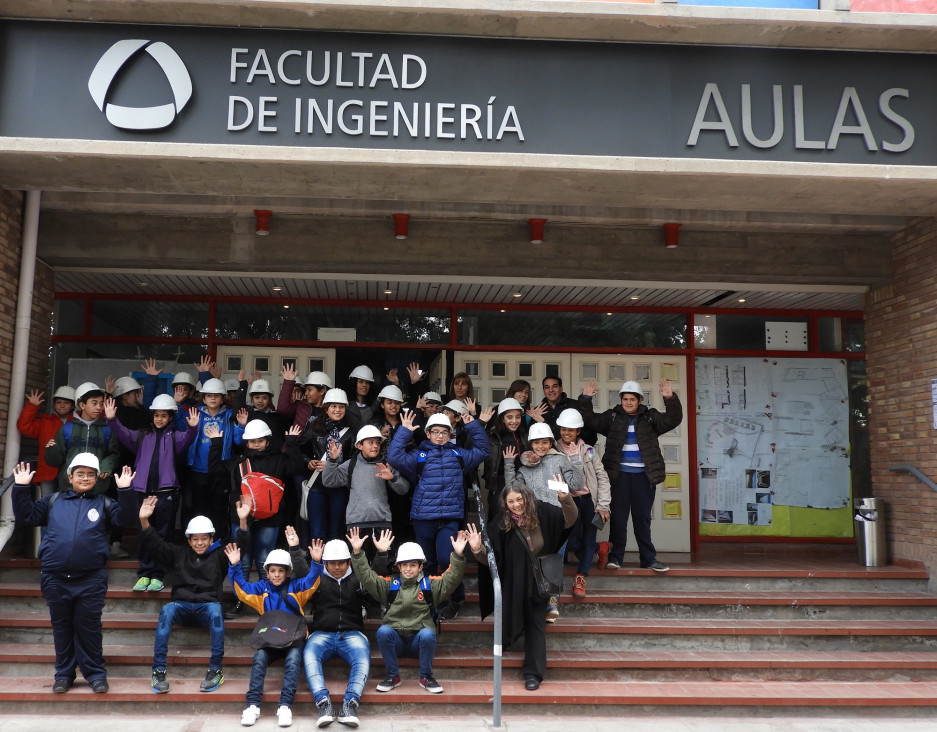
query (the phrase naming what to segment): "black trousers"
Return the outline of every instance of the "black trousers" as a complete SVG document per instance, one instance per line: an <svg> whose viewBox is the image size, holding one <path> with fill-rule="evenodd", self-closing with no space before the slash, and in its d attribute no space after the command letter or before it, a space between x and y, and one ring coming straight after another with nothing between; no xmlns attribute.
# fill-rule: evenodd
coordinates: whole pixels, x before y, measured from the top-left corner
<svg viewBox="0 0 937 732"><path fill-rule="evenodd" d="M103 568L78 577L43 572L41 576L41 590L49 608L56 656L54 678L74 680L77 666L88 683L107 678L103 653L102 613L108 584L106 572Z"/></svg>
<svg viewBox="0 0 937 732"><path fill-rule="evenodd" d="M525 677L531 675L542 681L546 671L546 620L547 600L539 597L527 597L524 602L523 612L524 632L524 662L522 668L522 672Z"/></svg>

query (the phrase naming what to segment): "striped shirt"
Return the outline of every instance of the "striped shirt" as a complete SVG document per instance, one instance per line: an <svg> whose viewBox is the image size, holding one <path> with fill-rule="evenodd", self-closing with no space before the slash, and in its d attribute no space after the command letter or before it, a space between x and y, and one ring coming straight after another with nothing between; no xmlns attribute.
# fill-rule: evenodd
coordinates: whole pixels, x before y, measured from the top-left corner
<svg viewBox="0 0 937 732"><path fill-rule="evenodd" d="M626 440L623 445L619 467L622 472L633 473L639 473L644 472L645 466L641 457L636 437L635 426L635 417L630 417Z"/></svg>

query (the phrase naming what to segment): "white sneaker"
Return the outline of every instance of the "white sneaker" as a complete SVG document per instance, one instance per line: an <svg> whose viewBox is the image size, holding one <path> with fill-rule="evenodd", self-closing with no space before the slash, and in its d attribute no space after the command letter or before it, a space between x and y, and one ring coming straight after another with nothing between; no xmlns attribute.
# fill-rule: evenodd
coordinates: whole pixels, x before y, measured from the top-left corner
<svg viewBox="0 0 937 732"><path fill-rule="evenodd" d="M291 708L284 706L278 706L277 713L278 725L281 727L290 727L292 723L292 713Z"/></svg>
<svg viewBox="0 0 937 732"><path fill-rule="evenodd" d="M254 725L260 716L260 710L258 706L254 705L250 705L242 712L241 725L249 727Z"/></svg>

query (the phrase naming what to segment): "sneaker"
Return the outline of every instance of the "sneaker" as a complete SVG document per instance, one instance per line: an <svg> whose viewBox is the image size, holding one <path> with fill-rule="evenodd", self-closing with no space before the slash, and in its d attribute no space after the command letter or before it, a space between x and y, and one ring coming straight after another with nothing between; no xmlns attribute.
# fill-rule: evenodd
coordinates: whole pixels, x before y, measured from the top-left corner
<svg viewBox="0 0 937 732"><path fill-rule="evenodd" d="M558 596L551 596L548 605L546 613L546 623L554 623L558 618L560 614L558 608L559 600Z"/></svg>
<svg viewBox="0 0 937 732"><path fill-rule="evenodd" d="M438 616L439 620L446 621L452 620L458 617L461 607L461 603L450 600L441 607L438 612Z"/></svg>
<svg viewBox="0 0 937 732"><path fill-rule="evenodd" d="M586 598L586 577L581 574L576 574L573 584L572 593L575 598Z"/></svg>
<svg viewBox="0 0 937 732"><path fill-rule="evenodd" d="M421 676L419 680L419 685L427 691L434 694L443 692L443 688L435 679L431 674L427 676Z"/></svg>
<svg viewBox="0 0 937 732"><path fill-rule="evenodd" d="M277 708L277 719L279 727L290 727L292 724L293 715L290 707L282 705Z"/></svg>
<svg viewBox="0 0 937 732"><path fill-rule="evenodd" d="M655 559L653 563L650 564L645 567L659 573L664 573L669 571L670 567L666 565Z"/></svg>
<svg viewBox="0 0 937 732"><path fill-rule="evenodd" d="M351 727L358 727L359 723L357 713L359 702L353 699L351 700L344 701L338 718L339 723Z"/></svg>
<svg viewBox="0 0 937 732"><path fill-rule="evenodd" d="M151 579L147 588L147 592L158 592L164 589L164 583L159 579Z"/></svg>
<svg viewBox="0 0 937 732"><path fill-rule="evenodd" d="M222 669L210 669L206 674L205 679L200 683L200 692L212 692L218 689L224 682L224 675ZM258 709L258 716L259 714L259 707Z"/></svg>
<svg viewBox="0 0 937 732"><path fill-rule="evenodd" d="M223 618L227 620L234 619L240 616L244 609L243 603L240 601L236 601L231 604L228 607L223 613Z"/></svg>
<svg viewBox="0 0 937 732"><path fill-rule="evenodd" d="M90 683L92 691L97 694L106 693L109 691L109 685L106 679L99 679Z"/></svg>
<svg viewBox="0 0 937 732"><path fill-rule="evenodd" d="M53 693L59 694L66 693L71 688L74 683L74 678L55 678L52 688Z"/></svg>
<svg viewBox="0 0 937 732"><path fill-rule="evenodd" d="M332 723L335 719L330 699L327 696L326 698L317 703L318 715L317 726L322 729Z"/></svg>
<svg viewBox="0 0 937 732"><path fill-rule="evenodd" d="M241 726L253 726L260 717L260 708L255 705L250 705L242 711L241 722Z"/></svg>
<svg viewBox="0 0 937 732"><path fill-rule="evenodd" d="M605 569L608 562L608 556L610 548L609 542L601 542L598 544L597 555L597 569Z"/></svg>
<svg viewBox="0 0 937 732"><path fill-rule="evenodd" d="M375 687L378 692L388 692L401 685L401 679L399 675L393 677L389 676Z"/></svg>
<svg viewBox="0 0 937 732"><path fill-rule="evenodd" d="M170 684L166 677L166 669L161 670L153 670L151 683L153 692L161 694L169 692Z"/></svg>
<svg viewBox="0 0 937 732"><path fill-rule="evenodd" d="M612 570L616 570L621 569L621 565L618 561L610 560L605 564L605 569Z"/></svg>
<svg viewBox="0 0 937 732"><path fill-rule="evenodd" d="M150 579L145 577L140 577L133 586L132 591L139 592L146 591L150 583Z"/></svg>
<svg viewBox="0 0 937 732"><path fill-rule="evenodd" d="M130 557L129 553L124 550L119 541L114 541L116 542L112 542L110 549L110 557L117 559L124 559Z"/></svg>

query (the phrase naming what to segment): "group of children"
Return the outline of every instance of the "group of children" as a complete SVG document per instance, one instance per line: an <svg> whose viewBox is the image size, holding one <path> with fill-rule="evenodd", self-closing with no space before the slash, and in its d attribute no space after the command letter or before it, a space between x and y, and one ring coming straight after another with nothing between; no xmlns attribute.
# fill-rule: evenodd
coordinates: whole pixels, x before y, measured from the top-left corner
<svg viewBox="0 0 937 732"><path fill-rule="evenodd" d="M165 661L172 624L195 624L210 628L211 656L201 691L212 692L223 683L224 622L247 605L261 614L252 642L255 652L242 725L251 726L259 716L264 674L268 663L282 658L287 667L277 715L280 726L288 726L301 662L324 726L336 719L322 672L322 661L338 655L352 668L337 721L353 727L368 671L369 647L363 632L363 614L384 617L377 635L387 674L375 689L385 693L400 684L397 656L407 654L419 657L421 687L434 694L442 691L432 672L437 621L456 617L464 597L462 578L466 542L477 535L467 520L466 487L484 462L487 492L496 496L506 483L522 479L542 502L557 502L546 481L561 476L576 502L580 518L563 552L576 553L579 563L573 596L585 597L585 579L597 549L596 531L610 514L609 479L600 457L580 435L585 426L582 414L565 397L532 407L511 395L495 407L479 408L467 374L455 376L449 402L428 391L407 406L394 369L373 404L368 402L374 374L364 365L352 371L348 394L321 372L311 372L299 397L295 370L287 365L276 409L268 381L259 378L227 384L212 376L216 366L203 357L197 380L182 372L173 377L173 395L154 393L159 370L151 359L144 365L145 385L123 376L105 390L88 381L73 391L77 409L69 413L67 387L54 393L54 414L39 415L42 394L32 392L20 421L40 438L40 500L31 501L26 488L35 476L27 464L17 467L14 499L18 520L49 527L40 549L45 594L55 627L79 634L74 607L62 607L63 581L51 586L59 571L51 561L78 539L78 525L63 534L58 516L95 498L87 514L95 553L86 553L88 581L77 593L93 602L84 623L98 628L79 643L56 631L56 692L68 691L78 666L96 692L108 690L99 638L110 533L124 524L141 528L136 591L159 592L169 569L174 573L171 597L160 613L154 648L152 688L157 694L170 691ZM229 575L237 604L226 613L221 607L224 574ZM250 480L263 479L274 499L260 507ZM48 483L59 465L69 466L57 475L65 498L57 503ZM187 544L171 543L180 506ZM396 546L396 572L388 579L371 567L384 567ZM293 617L293 636L275 639L271 629L288 627ZM550 599L546 620L558 617L558 598ZM417 365L408 367L412 387L423 377ZM307 636L304 607L312 607L311 633ZM134 462L120 470L121 446ZM251 567L256 566L258 582L249 582ZM116 501L104 496L113 483ZM303 546L308 544L311 563L306 563Z"/></svg>

